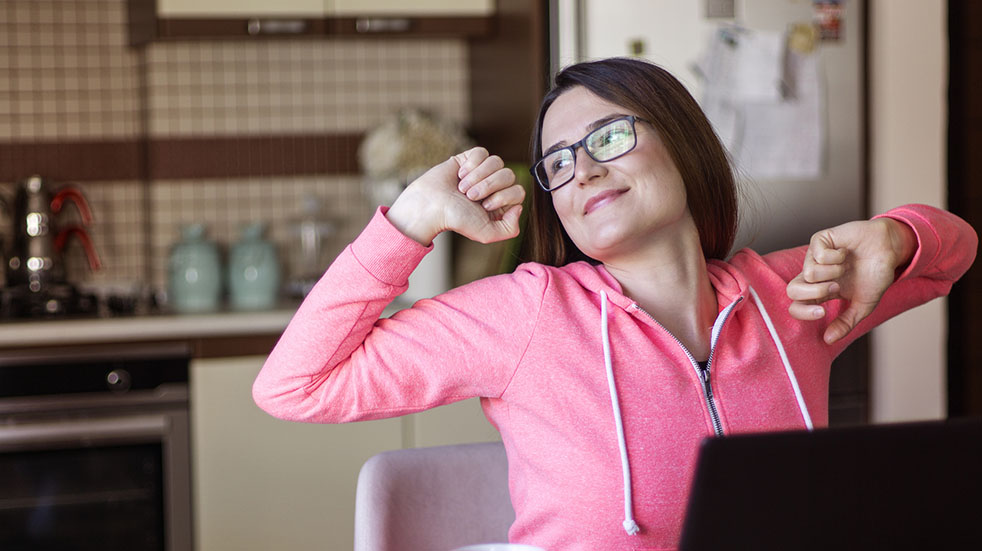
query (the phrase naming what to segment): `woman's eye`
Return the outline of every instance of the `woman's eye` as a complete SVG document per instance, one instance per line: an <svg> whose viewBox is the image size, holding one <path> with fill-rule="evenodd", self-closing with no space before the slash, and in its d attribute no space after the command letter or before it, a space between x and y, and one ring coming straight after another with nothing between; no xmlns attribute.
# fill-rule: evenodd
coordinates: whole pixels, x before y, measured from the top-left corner
<svg viewBox="0 0 982 551"><path fill-rule="evenodd" d="M622 129L608 129L602 137L602 144L607 145L618 142L622 140L626 137L626 132Z"/></svg>
<svg viewBox="0 0 982 551"><path fill-rule="evenodd" d="M605 129L591 139L590 148L592 152L601 151L611 145L620 142L623 133L615 129Z"/></svg>
<svg viewBox="0 0 982 551"><path fill-rule="evenodd" d="M549 167L550 173L555 174L559 172L565 168L569 166L571 160L568 156L560 154L561 155L556 155L554 159L549 163Z"/></svg>

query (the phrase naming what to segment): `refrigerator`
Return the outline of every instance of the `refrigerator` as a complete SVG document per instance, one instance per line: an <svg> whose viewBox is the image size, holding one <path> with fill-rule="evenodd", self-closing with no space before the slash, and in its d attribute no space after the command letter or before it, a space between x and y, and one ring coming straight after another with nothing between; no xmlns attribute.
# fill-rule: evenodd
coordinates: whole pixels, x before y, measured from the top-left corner
<svg viewBox="0 0 982 551"><path fill-rule="evenodd" d="M734 250L747 246L761 253L808 243L813 232L867 216L866 89L864 0L550 0L550 44L552 72L577 61L616 56L639 56L665 67L683 83L706 110L733 158L740 195L741 222ZM835 361L830 386L830 423L836 425L868 422L869 339L863 337ZM735 116L720 115L719 104L721 89L712 67L736 65L727 48L720 50L721 36L734 38L745 53L760 45L762 54L742 65L737 77L749 101L733 100ZM791 47L803 28L813 30L811 48ZM786 87L769 96L767 85L777 72ZM748 142L758 150L747 155Z"/></svg>

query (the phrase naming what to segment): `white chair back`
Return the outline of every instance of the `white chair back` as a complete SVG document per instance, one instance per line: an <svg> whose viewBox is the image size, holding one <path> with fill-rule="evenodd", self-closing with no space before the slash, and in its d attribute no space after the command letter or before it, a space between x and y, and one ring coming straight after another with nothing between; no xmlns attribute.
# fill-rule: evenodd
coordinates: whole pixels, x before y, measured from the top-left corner
<svg viewBox="0 0 982 551"><path fill-rule="evenodd" d="M515 518L508 491L507 462L503 445L499 442L386 451L367 460L360 472L357 486L354 551L447 551L464 545L507 541L508 530Z"/></svg>

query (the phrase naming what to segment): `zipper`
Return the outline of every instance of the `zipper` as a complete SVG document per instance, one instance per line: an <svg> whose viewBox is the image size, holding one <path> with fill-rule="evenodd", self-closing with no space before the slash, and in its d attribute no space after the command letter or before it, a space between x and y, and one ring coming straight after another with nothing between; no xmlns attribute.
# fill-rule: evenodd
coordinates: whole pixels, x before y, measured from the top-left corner
<svg viewBox="0 0 982 551"><path fill-rule="evenodd" d="M744 299L740 296L720 313L715 322L711 336L711 345L709 357L705 368L700 367L698 362L684 344L649 313L636 303L633 304L634 308L645 315L670 336L674 340L687 356L701 382L702 389L706 404L716 436L723 436L724 432L719 414L712 391L711 380L711 367L717 341L723 327L735 306Z"/></svg>
<svg viewBox="0 0 982 551"><path fill-rule="evenodd" d="M705 369L697 364L697 371L702 382L703 390L707 405L714 428L716 436L723 436L723 431L719 415L712 392L710 380L710 365L708 360Z"/></svg>

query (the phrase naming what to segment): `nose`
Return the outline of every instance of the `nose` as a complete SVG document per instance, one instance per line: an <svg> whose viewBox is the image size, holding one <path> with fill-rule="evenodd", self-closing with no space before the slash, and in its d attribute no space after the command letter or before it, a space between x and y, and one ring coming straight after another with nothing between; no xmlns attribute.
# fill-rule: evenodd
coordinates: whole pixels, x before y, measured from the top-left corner
<svg viewBox="0 0 982 551"><path fill-rule="evenodd" d="M585 184L596 178L602 177L606 174L607 170L603 163L597 162L581 147L576 150L576 157L574 171L574 179L581 184Z"/></svg>

